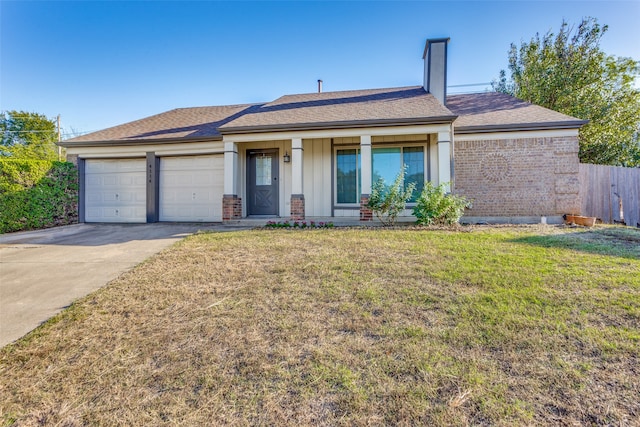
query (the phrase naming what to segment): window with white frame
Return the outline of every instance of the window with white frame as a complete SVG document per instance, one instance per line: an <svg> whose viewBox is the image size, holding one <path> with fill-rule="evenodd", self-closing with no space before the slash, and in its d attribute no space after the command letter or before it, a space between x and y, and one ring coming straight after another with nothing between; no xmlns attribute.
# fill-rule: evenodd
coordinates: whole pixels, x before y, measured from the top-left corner
<svg viewBox="0 0 640 427"><path fill-rule="evenodd" d="M405 188L411 183L415 183L415 189L409 202L415 202L422 191L424 184L424 149L421 145L411 147L386 147L372 148L372 183L376 183L379 179L383 179L386 185L391 185L403 166L406 167L404 179L404 184Z"/></svg>
<svg viewBox="0 0 640 427"><path fill-rule="evenodd" d="M360 180L361 171L360 162L360 149L340 149L336 151L336 202L339 204L358 204L360 200L361 187Z"/></svg>
<svg viewBox="0 0 640 427"><path fill-rule="evenodd" d="M415 183L415 188L410 203L416 201L423 189L425 176L425 151L423 146L400 146L390 147L372 147L372 184L382 178L387 185L392 184L403 166L407 167L404 182L405 187L411 183ZM348 149L337 149L336 154L336 203L341 204L359 204L361 189L361 177L360 150L355 148Z"/></svg>

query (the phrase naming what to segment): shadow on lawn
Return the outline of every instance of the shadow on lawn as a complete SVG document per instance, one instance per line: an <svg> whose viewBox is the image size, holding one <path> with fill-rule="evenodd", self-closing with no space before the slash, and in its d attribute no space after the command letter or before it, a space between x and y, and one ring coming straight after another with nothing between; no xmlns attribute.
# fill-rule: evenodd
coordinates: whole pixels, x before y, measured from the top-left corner
<svg viewBox="0 0 640 427"><path fill-rule="evenodd" d="M594 254L613 256L631 259L640 259L640 230L629 228L618 227L614 228L606 227L608 228L598 228L560 234L540 235L522 237L511 240L512 242L525 244L548 248L560 248L567 249Z"/></svg>

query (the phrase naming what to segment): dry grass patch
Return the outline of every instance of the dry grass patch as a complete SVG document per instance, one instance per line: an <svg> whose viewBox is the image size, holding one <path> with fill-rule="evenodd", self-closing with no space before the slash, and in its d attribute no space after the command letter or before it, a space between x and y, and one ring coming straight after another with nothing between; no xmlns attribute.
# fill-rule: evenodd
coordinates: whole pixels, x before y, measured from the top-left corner
<svg viewBox="0 0 640 427"><path fill-rule="evenodd" d="M0 352L0 419L6 425L153 425L172 424L195 425L415 425L612 424L631 425L639 420L640 259L626 241L640 236L632 231L624 239L610 238L613 228L595 229L607 236L595 246L576 230L553 227L502 227L464 231L372 230L260 230L192 236L74 305L28 336Z"/></svg>

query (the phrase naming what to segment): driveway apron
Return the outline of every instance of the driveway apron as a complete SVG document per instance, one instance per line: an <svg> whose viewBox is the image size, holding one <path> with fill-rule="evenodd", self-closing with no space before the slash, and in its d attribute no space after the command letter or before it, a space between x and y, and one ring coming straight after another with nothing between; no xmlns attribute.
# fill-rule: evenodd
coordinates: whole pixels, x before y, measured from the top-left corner
<svg viewBox="0 0 640 427"><path fill-rule="evenodd" d="M82 224L41 231L0 235L0 347L17 340L51 317L70 305L73 301L98 289L141 262L181 239L199 231L230 230L220 225L208 224L180 224L159 223L118 225L108 224Z"/></svg>

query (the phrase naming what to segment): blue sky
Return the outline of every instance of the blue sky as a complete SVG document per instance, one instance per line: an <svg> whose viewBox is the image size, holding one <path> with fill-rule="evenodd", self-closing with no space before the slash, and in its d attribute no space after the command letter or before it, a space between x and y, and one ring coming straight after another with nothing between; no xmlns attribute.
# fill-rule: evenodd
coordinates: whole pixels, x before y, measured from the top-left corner
<svg viewBox="0 0 640 427"><path fill-rule="evenodd" d="M179 107L237 104L270 101L282 95L317 91L317 79L323 79L325 91L418 85L422 83L422 54L426 38L450 37L448 84L453 85L491 82L506 65L509 43L527 41L536 34L558 29L563 19L574 24L589 15L610 26L600 46L606 53L640 59L640 1L367 1L279 1L216 1L14 1L0 0L0 110L28 110L52 117L61 114L63 133L94 131ZM450 92L460 92L467 88L450 88Z"/></svg>

